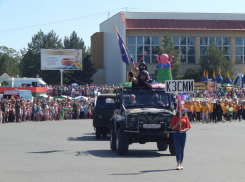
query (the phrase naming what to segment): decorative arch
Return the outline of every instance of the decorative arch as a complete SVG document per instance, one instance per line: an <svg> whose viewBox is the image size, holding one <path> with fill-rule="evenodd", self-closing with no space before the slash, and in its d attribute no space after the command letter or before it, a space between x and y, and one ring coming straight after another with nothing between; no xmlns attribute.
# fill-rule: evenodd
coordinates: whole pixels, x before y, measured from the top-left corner
<svg viewBox="0 0 245 182"><path fill-rule="evenodd" d="M242 79L244 75L242 73L238 73L235 77L233 81L233 84L238 86L242 88L243 88L243 86Z"/></svg>

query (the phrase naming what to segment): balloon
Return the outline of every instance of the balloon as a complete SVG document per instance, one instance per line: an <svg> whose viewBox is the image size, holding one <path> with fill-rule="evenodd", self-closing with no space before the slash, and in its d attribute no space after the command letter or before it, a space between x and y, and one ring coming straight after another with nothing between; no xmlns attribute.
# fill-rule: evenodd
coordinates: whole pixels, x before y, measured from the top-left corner
<svg viewBox="0 0 245 182"><path fill-rule="evenodd" d="M187 95L190 96L190 94Z"/></svg>
<svg viewBox="0 0 245 182"><path fill-rule="evenodd" d="M187 109L185 109L185 112L187 112Z"/></svg>
<svg viewBox="0 0 245 182"><path fill-rule="evenodd" d="M183 95L182 94L181 99L185 100L187 98L185 97L187 96Z"/></svg>
<svg viewBox="0 0 245 182"><path fill-rule="evenodd" d="M181 105L184 105L185 103L185 101L181 101Z"/></svg>
<svg viewBox="0 0 245 182"><path fill-rule="evenodd" d="M176 99L179 100L180 100L180 96L177 96Z"/></svg>

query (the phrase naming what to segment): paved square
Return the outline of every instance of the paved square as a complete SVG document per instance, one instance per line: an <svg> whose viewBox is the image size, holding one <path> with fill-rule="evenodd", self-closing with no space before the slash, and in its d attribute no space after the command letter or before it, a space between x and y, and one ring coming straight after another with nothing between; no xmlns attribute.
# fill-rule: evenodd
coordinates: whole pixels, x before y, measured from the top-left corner
<svg viewBox="0 0 245 182"><path fill-rule="evenodd" d="M119 182L132 181L228 181L245 181L245 176L244 172L245 166L245 122L230 122L214 124L214 123L205 124L197 123L192 124L192 129L188 131L183 166L186 168L182 171L176 171L175 156L171 156L168 150L164 152L159 152L155 143L147 143L143 145L137 144L133 144L129 146L129 151L127 156L119 156L114 152L110 150L109 137L96 140L92 124L92 120L68 120L64 121L31 122L0 124L0 151L1 155L0 160L1 169L0 174L0 182L17 182L50 181L54 182L81 181L115 181Z"/></svg>

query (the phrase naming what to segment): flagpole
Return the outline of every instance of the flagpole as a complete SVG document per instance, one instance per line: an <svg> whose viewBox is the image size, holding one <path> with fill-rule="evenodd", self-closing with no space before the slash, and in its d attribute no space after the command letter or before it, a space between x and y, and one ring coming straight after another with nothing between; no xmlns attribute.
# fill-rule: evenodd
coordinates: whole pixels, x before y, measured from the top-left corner
<svg viewBox="0 0 245 182"><path fill-rule="evenodd" d="M122 38L122 41L125 47L127 52L129 53L130 57L132 57L132 56L129 51L126 45L123 40ZM116 26L114 24L114 28L116 32L120 35L120 34Z"/></svg>
<svg viewBox="0 0 245 182"><path fill-rule="evenodd" d="M146 54L146 51L144 54L135 66L132 71L136 70L135 69L139 64L142 60L143 58Z"/></svg>

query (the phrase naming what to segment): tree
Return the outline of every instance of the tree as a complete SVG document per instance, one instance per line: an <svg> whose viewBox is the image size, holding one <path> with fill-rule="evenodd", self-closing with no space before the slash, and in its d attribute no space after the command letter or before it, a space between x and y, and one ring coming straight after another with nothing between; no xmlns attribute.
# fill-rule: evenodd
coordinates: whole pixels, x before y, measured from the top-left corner
<svg viewBox="0 0 245 182"><path fill-rule="evenodd" d="M8 48L4 46L0 46L0 75L3 75L1 74L6 73L11 76L17 76L15 75L19 74L19 67L20 57L21 59L19 52L11 48Z"/></svg>
<svg viewBox="0 0 245 182"><path fill-rule="evenodd" d="M81 83L86 83L90 84L93 82L92 77L97 71L97 70L92 67L93 65L91 62L91 57L90 48L86 48L86 47L82 38L79 37L75 31L73 31L68 39L68 37L65 37L64 41L64 45L65 49L82 49L82 58L83 58L82 62L83 66L83 70L69 71L66 70L65 73L66 73L71 77L67 78L67 76L63 82L71 84L70 83L78 81Z"/></svg>
<svg viewBox="0 0 245 182"><path fill-rule="evenodd" d="M204 71L204 69L209 72L208 73L209 77L211 78L213 74L213 71L214 69L217 75L219 67L221 68L221 74L224 80L227 76L226 74L228 69L230 75L234 76L234 70L232 69L233 65L232 65L231 61L227 60L224 55L227 54L223 51L222 46L217 46L213 40L211 40L210 44L208 47L207 55L202 55L202 56L199 62L200 67L199 69L200 75L202 75Z"/></svg>
<svg viewBox="0 0 245 182"><path fill-rule="evenodd" d="M38 74L43 78L43 80L49 84L56 84L60 83L60 71L54 70L41 70L41 60L40 62L41 54L40 56L41 49L62 49L63 47L62 41L59 37L53 30L44 35L44 32L40 30L39 32L32 37L32 41L28 44L28 48L27 50L23 50L21 51L23 56L23 58L21 62L21 66L22 76L27 77L36 77L37 73Z"/></svg>
<svg viewBox="0 0 245 182"><path fill-rule="evenodd" d="M195 68L196 67L192 68L194 67L189 67L185 72L184 77L183 75L183 79L194 79L195 82L199 82L201 78L201 76L199 72L200 71Z"/></svg>
<svg viewBox="0 0 245 182"><path fill-rule="evenodd" d="M172 73L173 79L176 79L176 75L177 76L180 69L181 63L179 61L179 55L180 49L175 49L174 44L174 43L171 36L168 32L166 32L163 37L163 39L161 43L161 47L164 49L159 49L158 55L159 54L168 54L169 57L174 56L176 57L172 60L171 65L172 69Z"/></svg>

